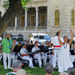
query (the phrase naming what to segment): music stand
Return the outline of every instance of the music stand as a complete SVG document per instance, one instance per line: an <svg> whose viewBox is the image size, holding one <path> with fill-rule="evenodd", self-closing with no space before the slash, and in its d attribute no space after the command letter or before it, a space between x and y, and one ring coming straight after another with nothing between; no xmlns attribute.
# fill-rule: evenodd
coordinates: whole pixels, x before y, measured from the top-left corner
<svg viewBox="0 0 75 75"><path fill-rule="evenodd" d="M75 55L75 50L70 50L71 55Z"/></svg>

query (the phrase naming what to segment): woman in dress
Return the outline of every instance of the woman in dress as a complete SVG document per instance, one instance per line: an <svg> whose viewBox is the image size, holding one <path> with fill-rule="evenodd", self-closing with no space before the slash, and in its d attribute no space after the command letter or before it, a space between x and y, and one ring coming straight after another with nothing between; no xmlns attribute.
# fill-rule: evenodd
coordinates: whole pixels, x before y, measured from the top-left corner
<svg viewBox="0 0 75 75"><path fill-rule="evenodd" d="M68 43L68 37L66 36L64 36L64 44L60 39L60 35L62 30L60 30L59 36L58 40L59 38L59 42L61 46L61 49L59 53L58 64L60 74L61 73L68 70L68 68L72 67L71 68L74 66L73 65L70 58L70 50L69 52L71 43L73 40L73 35L72 30L70 30L71 32L71 39Z"/></svg>

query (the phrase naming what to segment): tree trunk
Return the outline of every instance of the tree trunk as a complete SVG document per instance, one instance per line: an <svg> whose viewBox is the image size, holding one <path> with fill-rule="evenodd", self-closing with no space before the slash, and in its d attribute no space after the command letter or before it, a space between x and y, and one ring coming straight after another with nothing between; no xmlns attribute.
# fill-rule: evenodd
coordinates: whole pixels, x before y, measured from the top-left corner
<svg viewBox="0 0 75 75"><path fill-rule="evenodd" d="M9 0L10 4L9 7L4 15L0 20L0 36L1 36L8 26L9 24L15 17L16 16L20 15L22 12L22 7L21 0Z"/></svg>

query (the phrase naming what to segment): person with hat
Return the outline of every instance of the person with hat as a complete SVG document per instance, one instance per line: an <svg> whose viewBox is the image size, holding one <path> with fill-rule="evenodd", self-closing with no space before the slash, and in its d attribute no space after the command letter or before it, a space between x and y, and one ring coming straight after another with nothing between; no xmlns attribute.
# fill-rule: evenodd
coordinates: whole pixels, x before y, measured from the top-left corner
<svg viewBox="0 0 75 75"><path fill-rule="evenodd" d="M22 64L22 62L18 60L14 61L14 62L12 66L13 67L13 71L9 73L5 74L8 75L16 75L16 73L20 68L21 70Z"/></svg>
<svg viewBox="0 0 75 75"><path fill-rule="evenodd" d="M52 64L48 63L45 65L45 69L46 75L52 75L53 69L53 68Z"/></svg>
<svg viewBox="0 0 75 75"><path fill-rule="evenodd" d="M19 69L16 74L17 75L28 75L30 74L26 74L26 71L22 69Z"/></svg>
<svg viewBox="0 0 75 75"><path fill-rule="evenodd" d="M26 48L26 44L23 44L21 49L20 52L21 55L23 60L28 60L29 62L29 67L34 68L35 68L33 65L32 59L29 55L28 50Z"/></svg>

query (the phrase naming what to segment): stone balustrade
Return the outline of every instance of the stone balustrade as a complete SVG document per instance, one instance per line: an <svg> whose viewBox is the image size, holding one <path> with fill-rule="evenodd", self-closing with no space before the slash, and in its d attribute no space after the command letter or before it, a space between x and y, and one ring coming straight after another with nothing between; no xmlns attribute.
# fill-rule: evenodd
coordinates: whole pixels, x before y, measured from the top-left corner
<svg viewBox="0 0 75 75"><path fill-rule="evenodd" d="M48 1L46 0L30 0L33 1Z"/></svg>

